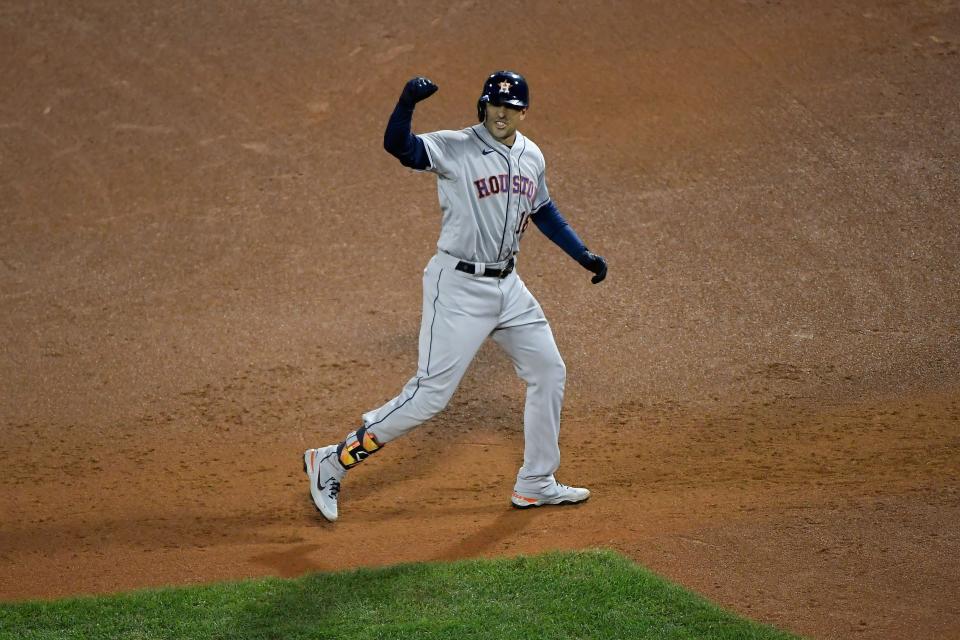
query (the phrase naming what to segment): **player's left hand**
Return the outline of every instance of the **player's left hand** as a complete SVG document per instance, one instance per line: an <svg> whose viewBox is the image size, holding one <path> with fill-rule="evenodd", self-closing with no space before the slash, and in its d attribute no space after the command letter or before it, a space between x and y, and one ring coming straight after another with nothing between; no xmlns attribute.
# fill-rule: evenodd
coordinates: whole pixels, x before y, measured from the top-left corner
<svg viewBox="0 0 960 640"><path fill-rule="evenodd" d="M595 254L588 250L579 258L579 263L585 268L595 274L591 279L592 284L597 284L603 281L607 274L607 262L603 257Z"/></svg>

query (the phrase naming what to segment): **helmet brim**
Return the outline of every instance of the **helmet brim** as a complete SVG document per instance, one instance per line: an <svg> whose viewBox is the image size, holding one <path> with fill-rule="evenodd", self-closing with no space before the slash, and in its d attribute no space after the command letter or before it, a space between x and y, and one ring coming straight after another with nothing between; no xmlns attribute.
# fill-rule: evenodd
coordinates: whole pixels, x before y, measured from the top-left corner
<svg viewBox="0 0 960 640"><path fill-rule="evenodd" d="M490 103L495 106L509 106L521 109L529 107L527 103L521 100L516 99L500 100L494 98L490 98Z"/></svg>

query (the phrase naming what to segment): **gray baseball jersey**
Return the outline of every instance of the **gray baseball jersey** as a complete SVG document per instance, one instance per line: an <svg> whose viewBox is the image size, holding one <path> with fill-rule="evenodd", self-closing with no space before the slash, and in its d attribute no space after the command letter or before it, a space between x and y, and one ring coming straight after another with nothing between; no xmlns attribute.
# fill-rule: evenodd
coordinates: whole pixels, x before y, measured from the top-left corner
<svg viewBox="0 0 960 640"><path fill-rule="evenodd" d="M513 147L508 147L495 139L481 123L458 131L445 130L418 135L426 147L430 162L428 170L438 175L438 193L442 216L438 248L445 253L467 261L482 263L497 263L508 259L519 251L519 243L531 215L550 199L545 179L545 159L536 143L517 132Z"/></svg>

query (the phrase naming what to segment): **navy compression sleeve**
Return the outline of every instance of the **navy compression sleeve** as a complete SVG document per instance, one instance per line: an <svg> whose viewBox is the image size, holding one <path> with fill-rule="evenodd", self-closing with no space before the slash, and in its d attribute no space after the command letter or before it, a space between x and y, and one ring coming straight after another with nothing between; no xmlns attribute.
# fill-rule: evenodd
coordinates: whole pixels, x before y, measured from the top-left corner
<svg viewBox="0 0 960 640"><path fill-rule="evenodd" d="M403 165L414 169L423 170L429 168L429 160L424 143L410 132L414 108L405 104L398 102L387 124L384 136L384 149L397 158Z"/></svg>
<svg viewBox="0 0 960 640"><path fill-rule="evenodd" d="M587 250L583 242L561 214L552 201L547 201L531 218L539 230L575 260L579 261Z"/></svg>

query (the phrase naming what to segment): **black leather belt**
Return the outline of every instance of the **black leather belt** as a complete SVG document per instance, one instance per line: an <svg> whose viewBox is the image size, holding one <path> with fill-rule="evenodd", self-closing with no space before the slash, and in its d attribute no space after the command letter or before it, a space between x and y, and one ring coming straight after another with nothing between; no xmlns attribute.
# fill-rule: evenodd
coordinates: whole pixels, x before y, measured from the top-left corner
<svg viewBox="0 0 960 640"><path fill-rule="evenodd" d="M515 265L515 261L512 257L505 267L501 269L486 267L482 274L475 273L474 264L469 262L461 261L457 264L455 269L473 275L481 275L485 277L496 277L501 279L507 277L513 270Z"/></svg>

